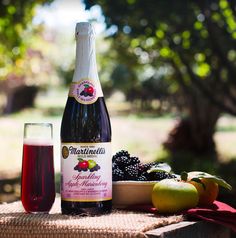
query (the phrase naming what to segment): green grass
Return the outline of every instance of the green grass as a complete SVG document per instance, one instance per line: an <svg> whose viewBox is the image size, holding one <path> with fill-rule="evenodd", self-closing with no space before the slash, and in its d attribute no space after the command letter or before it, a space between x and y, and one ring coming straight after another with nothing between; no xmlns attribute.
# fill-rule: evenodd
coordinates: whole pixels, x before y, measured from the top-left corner
<svg viewBox="0 0 236 238"><path fill-rule="evenodd" d="M40 94L36 101L36 108L24 110L22 112L7 116L0 117L0 149L1 153L0 162L0 171L9 173L21 170L23 134L23 126L25 122L49 122L53 123L54 129L54 137L55 165L56 171L60 171L60 127L63 110L67 97L67 91L63 90L53 91L48 94ZM177 120L169 115L161 117L146 116L146 117L128 112L125 115L116 113L131 107L127 103L123 103L108 100L108 109L111 115L112 131L112 141L113 153L119 150L124 149L128 150L132 155L137 156L143 161L151 161L165 157L165 152L163 151L162 144L167 137L168 133L173 127ZM227 160L232 157L236 158L236 118L223 116L219 121L215 137L217 144L218 151L223 155L221 160Z"/></svg>
<svg viewBox="0 0 236 238"><path fill-rule="evenodd" d="M216 131L219 132L227 132L231 133L232 132L236 132L236 126L234 125L225 125L221 126L217 126Z"/></svg>

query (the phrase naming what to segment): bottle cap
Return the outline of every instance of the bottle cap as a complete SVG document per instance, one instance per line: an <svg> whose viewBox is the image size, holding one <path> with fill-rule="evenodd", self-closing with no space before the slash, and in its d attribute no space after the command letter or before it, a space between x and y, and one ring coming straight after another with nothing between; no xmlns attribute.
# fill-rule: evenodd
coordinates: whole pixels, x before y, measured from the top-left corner
<svg viewBox="0 0 236 238"><path fill-rule="evenodd" d="M90 34L94 35L95 34L94 30L92 26L89 22L80 22L76 24L76 33L75 31L76 36L83 35L92 35Z"/></svg>

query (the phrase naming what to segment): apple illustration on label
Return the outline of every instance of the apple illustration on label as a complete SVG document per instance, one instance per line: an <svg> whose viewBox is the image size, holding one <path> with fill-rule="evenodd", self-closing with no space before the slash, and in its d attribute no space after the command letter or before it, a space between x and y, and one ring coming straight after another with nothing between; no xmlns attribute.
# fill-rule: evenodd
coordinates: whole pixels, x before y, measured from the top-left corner
<svg viewBox="0 0 236 238"><path fill-rule="evenodd" d="M88 160L88 168L91 169L95 167L97 165L95 161L93 160Z"/></svg>
<svg viewBox="0 0 236 238"><path fill-rule="evenodd" d="M94 172L100 170L101 168L95 161L91 159L87 161L88 160L83 160L82 158L78 158L79 161L74 168L74 170L77 170L79 172L83 171L85 172L89 170L90 172Z"/></svg>
<svg viewBox="0 0 236 238"><path fill-rule="evenodd" d="M80 95L85 97L89 96L92 97L94 92L94 88L91 86L87 84L82 85L84 86L84 90L80 93Z"/></svg>

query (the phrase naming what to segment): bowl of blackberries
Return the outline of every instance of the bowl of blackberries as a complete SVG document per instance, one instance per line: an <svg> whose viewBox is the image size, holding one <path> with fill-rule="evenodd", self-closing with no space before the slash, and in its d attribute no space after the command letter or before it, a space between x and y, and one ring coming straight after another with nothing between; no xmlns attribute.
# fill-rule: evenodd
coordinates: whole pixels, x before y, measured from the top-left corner
<svg viewBox="0 0 236 238"><path fill-rule="evenodd" d="M123 208L128 207L134 205L144 205L151 204L151 197L153 186L159 181L166 179L176 178L176 174L171 173L171 169L169 165L165 163L160 162L142 163L138 157L131 156L128 151L122 150L115 154L112 158L112 169L113 191L113 206L119 208Z"/></svg>

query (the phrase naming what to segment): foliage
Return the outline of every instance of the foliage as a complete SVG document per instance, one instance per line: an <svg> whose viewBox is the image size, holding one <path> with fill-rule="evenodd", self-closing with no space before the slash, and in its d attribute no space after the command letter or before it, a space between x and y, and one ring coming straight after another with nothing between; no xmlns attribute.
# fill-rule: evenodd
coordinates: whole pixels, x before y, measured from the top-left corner
<svg viewBox="0 0 236 238"><path fill-rule="evenodd" d="M19 0L3 0L0 4L0 53L2 57L0 59L0 79L6 79L9 74L14 71L14 73L19 74L23 72L21 71L22 63L21 59L22 59L26 53L28 46L30 42L30 37L29 37L31 33L37 34L37 30L34 30L31 23L34 15L36 6L40 4L50 3L53 0L34 0L36 1L26 0L23 1Z"/></svg>
<svg viewBox="0 0 236 238"><path fill-rule="evenodd" d="M153 66L154 68L169 67L169 71L172 75L171 80L173 84L172 89L176 89L180 85L182 90L186 91L186 93L195 93L195 88L200 89L201 93L223 110L227 112L236 115L236 109L235 104L236 74L235 65L236 53L235 49L236 33L236 2L224 0L199 1L149 0L151 1L133 0L121 0L117 1L107 0L85 0L88 8L98 3L103 10L108 28L117 26L118 31L111 37L115 38L113 46L119 53L118 57L120 62L123 62L131 67L135 64L144 65L148 64Z"/></svg>
<svg viewBox="0 0 236 238"><path fill-rule="evenodd" d="M0 57L0 90L1 96L5 99L1 106L1 110L5 113L11 113L22 109L29 106L33 106L38 86L45 87L49 82L49 72L52 79L54 75L52 71L51 63L47 60L45 56L48 50L48 46L51 43L43 33L44 28L43 25L36 25L32 24L36 10L36 6L50 3L54 0L38 0L34 1L28 0L24 1L18 0L3 0L0 4L0 55L3 57ZM32 94L32 97L27 97ZM18 99L19 95L21 100Z"/></svg>
<svg viewBox="0 0 236 238"><path fill-rule="evenodd" d="M138 81L142 82L148 79L147 74L151 77L157 75L165 81L168 86L165 89L168 96L178 93L182 98L187 118L172 130L165 146L173 152L187 150L196 153L215 153L215 145L213 137L217 120L223 110L236 116L236 109L235 105L236 99L236 62L236 51L235 47L236 39L236 2L224 0L199 1L151 0L147 1L137 0L120 0L116 1L108 0L84 0L88 9L97 4L101 5L105 18L107 28L117 28L116 32L110 36L113 40L112 48L118 52L117 57L118 62L127 65L129 69L134 70Z"/></svg>

